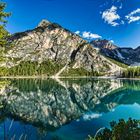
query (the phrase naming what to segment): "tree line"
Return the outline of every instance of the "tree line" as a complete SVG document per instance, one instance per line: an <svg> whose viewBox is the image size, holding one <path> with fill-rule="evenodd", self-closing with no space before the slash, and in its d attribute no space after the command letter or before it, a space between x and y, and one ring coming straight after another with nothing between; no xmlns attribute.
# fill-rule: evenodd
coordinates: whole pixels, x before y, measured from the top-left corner
<svg viewBox="0 0 140 140"><path fill-rule="evenodd" d="M131 78L139 78L140 76L140 67L128 67L127 69L123 71L122 76L122 77Z"/></svg>
<svg viewBox="0 0 140 140"><path fill-rule="evenodd" d="M58 71L64 66L55 62L52 62L48 60L49 61L45 61L40 64L37 62L25 61L21 63L16 66L10 68L0 67L0 76L31 76L42 75L49 76L54 74L58 72Z"/></svg>

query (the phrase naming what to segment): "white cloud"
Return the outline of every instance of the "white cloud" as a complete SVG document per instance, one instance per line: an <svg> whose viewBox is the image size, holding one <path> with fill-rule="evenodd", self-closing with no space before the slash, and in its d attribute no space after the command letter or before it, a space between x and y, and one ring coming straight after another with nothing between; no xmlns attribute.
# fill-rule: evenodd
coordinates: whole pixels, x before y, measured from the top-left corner
<svg viewBox="0 0 140 140"><path fill-rule="evenodd" d="M79 34L80 34L80 31L77 31L74 33Z"/></svg>
<svg viewBox="0 0 140 140"><path fill-rule="evenodd" d="M111 43L114 43L114 40L110 40Z"/></svg>
<svg viewBox="0 0 140 140"><path fill-rule="evenodd" d="M140 8L139 8L135 10L130 13L129 15L132 16L135 14L140 13Z"/></svg>
<svg viewBox="0 0 140 140"><path fill-rule="evenodd" d="M105 10L102 14L102 19L106 20L104 21L113 26L116 26L120 24L115 21L120 19L120 17L117 13L117 7L113 6L109 9Z"/></svg>
<svg viewBox="0 0 140 140"><path fill-rule="evenodd" d="M140 14L140 8L137 9L133 11L129 14L125 16L128 21L128 23L130 23L135 22L140 20L140 15L136 15L136 14Z"/></svg>
<svg viewBox="0 0 140 140"><path fill-rule="evenodd" d="M102 38L102 36L100 36L100 35L89 32L85 31L84 32L76 31L75 34L81 35L83 38L88 39L95 39Z"/></svg>
<svg viewBox="0 0 140 140"><path fill-rule="evenodd" d="M128 23L135 22L140 20L140 16L134 16L136 17L133 16L131 17L129 17L129 19Z"/></svg>
<svg viewBox="0 0 140 140"><path fill-rule="evenodd" d="M82 33L82 37L88 39L94 39L101 38L103 37L97 34L94 34L90 32L85 31Z"/></svg>

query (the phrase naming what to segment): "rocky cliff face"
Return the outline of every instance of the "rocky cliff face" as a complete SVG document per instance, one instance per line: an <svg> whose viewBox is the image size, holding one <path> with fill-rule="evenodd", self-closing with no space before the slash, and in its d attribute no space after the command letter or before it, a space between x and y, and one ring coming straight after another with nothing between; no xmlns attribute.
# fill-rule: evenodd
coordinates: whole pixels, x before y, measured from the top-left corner
<svg viewBox="0 0 140 140"><path fill-rule="evenodd" d="M7 67L13 67L20 64L25 61L38 62L39 65L45 61L46 61L50 60L58 64L63 64L64 68L61 72L65 71L66 67L68 69L73 68L71 69L81 68L85 69L87 71L97 71L105 73L109 75L113 75L119 71L120 71L120 67L114 64L105 58L104 56L100 55L96 49L92 47L92 45L87 42L77 35L63 28L59 25L58 24L49 22L50 21L43 20L35 29L20 33L17 33L13 35L12 36L8 41L12 43L12 47L7 47L6 49L6 53L3 55L4 61L0 61L0 66Z"/></svg>
<svg viewBox="0 0 140 140"><path fill-rule="evenodd" d="M109 41L105 39L103 40L100 39L98 40L91 41L91 44L95 45L93 46L99 48L100 49L104 49L113 50L117 48L117 46L113 45L112 42Z"/></svg>
<svg viewBox="0 0 140 140"><path fill-rule="evenodd" d="M126 64L136 66L140 65L140 47L136 48L137 49L129 48L120 48L110 42L111 41L105 40L94 40L96 41L92 41L91 44L96 48L98 48L102 55L103 54L105 56L109 57L116 60L120 61Z"/></svg>

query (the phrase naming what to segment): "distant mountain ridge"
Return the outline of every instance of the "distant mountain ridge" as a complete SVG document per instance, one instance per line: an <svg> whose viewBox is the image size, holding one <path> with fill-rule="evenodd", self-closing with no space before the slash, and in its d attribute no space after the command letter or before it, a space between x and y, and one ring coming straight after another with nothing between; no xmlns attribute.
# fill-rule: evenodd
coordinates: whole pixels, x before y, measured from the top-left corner
<svg viewBox="0 0 140 140"><path fill-rule="evenodd" d="M52 75L56 76L65 75L71 75L69 74L76 75L85 75L83 76L90 75L94 75L96 72L96 75L119 75L120 73L121 67L115 64L110 61L105 57L98 52L91 44L83 39L79 36L62 27L58 24L49 22L50 21L43 20L39 24L35 29L26 31L21 33L17 33L11 36L8 40L11 45L6 47L4 53L1 54L2 61L0 61L1 75L5 74L6 75Z"/></svg>
<svg viewBox="0 0 140 140"><path fill-rule="evenodd" d="M100 40L95 40L90 43L94 46L94 47L99 49L100 53L103 54L103 55L111 58L124 63L132 66L139 66L140 64L140 46L135 49L131 48L121 48L115 45L108 40L104 40L98 39Z"/></svg>

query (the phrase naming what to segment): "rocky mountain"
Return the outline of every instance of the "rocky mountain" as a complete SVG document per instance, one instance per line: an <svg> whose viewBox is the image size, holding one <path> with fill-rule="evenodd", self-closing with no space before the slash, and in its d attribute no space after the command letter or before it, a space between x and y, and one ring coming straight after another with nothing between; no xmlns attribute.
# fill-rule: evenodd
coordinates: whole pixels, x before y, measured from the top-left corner
<svg viewBox="0 0 140 140"><path fill-rule="evenodd" d="M46 75L53 75L58 76L63 74L67 75L72 74L77 74L78 71L80 75L85 75L89 74L95 75L93 73L97 72L103 75L119 75L121 68L107 59L102 55L94 48L93 48L91 44L84 40L79 36L75 34L55 23L52 23L44 19L35 29L23 32L12 35L8 40L11 46L7 46L4 51L0 54L1 58L2 58L0 62L1 74L9 75L13 74L14 75L39 75L37 74ZM10 73L8 70L6 69L10 69Z"/></svg>
<svg viewBox="0 0 140 140"><path fill-rule="evenodd" d="M136 66L140 65L140 47L135 48L137 49L129 48L121 48L111 43L110 41L106 40L102 40L98 39L100 40L95 40L90 43L94 46L94 47L99 49L100 53L103 54L103 55L119 61L129 65Z"/></svg>

